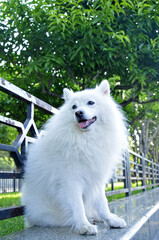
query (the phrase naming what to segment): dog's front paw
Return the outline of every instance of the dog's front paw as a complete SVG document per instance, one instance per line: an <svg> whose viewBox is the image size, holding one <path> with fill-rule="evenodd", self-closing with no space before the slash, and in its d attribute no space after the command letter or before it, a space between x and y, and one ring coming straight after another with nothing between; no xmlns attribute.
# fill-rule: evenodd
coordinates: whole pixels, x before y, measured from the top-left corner
<svg viewBox="0 0 159 240"><path fill-rule="evenodd" d="M108 222L109 226L112 228L122 228L126 227L126 224L125 220L121 218L114 214L111 214L110 217L107 222Z"/></svg>
<svg viewBox="0 0 159 240"><path fill-rule="evenodd" d="M89 224L85 224L81 225L78 229L76 227L76 231L80 233L78 234L85 235L96 235L98 232L97 227L95 225Z"/></svg>
<svg viewBox="0 0 159 240"><path fill-rule="evenodd" d="M103 223L104 221L104 220L98 217L99 218L95 217L92 217L94 218L89 218L89 222L94 225L97 223Z"/></svg>

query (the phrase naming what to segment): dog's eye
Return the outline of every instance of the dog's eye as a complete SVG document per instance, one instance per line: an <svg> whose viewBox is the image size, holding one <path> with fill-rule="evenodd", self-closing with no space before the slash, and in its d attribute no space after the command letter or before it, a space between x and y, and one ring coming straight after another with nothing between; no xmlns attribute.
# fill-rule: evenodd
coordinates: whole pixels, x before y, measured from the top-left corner
<svg viewBox="0 0 159 240"><path fill-rule="evenodd" d="M95 102L93 101L88 101L88 103L86 104L91 105L95 104Z"/></svg>
<svg viewBox="0 0 159 240"><path fill-rule="evenodd" d="M77 105L73 105L72 108L72 109L76 109L77 107Z"/></svg>

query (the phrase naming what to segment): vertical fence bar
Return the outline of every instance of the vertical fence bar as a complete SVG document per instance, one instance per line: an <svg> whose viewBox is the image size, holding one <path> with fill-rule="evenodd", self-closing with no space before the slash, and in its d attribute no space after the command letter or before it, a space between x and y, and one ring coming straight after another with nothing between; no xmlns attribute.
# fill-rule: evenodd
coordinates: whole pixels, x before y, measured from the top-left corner
<svg viewBox="0 0 159 240"><path fill-rule="evenodd" d="M24 167L26 159L26 152L28 145L26 138L25 138L22 143L21 145L21 149L22 163L21 172L23 175L24 171Z"/></svg>
<svg viewBox="0 0 159 240"><path fill-rule="evenodd" d="M4 193L5 185L5 178L4 181L2 179L2 193Z"/></svg>
<svg viewBox="0 0 159 240"><path fill-rule="evenodd" d="M16 183L15 174L15 170L12 172L14 173L13 178L13 192L16 192Z"/></svg>
<svg viewBox="0 0 159 240"><path fill-rule="evenodd" d="M124 160L122 161L123 171L123 175L124 179L123 180L124 184L124 188L126 188L126 165Z"/></svg>
<svg viewBox="0 0 159 240"><path fill-rule="evenodd" d="M131 194L131 178L130 165L129 152L128 152L126 153L125 154L125 163L126 161L125 172L126 172L125 175L125 186L128 190L128 193L127 191L126 196L130 196Z"/></svg>
<svg viewBox="0 0 159 240"><path fill-rule="evenodd" d="M114 188L114 179L112 177L111 182L111 189L113 192Z"/></svg>
<svg viewBox="0 0 159 240"><path fill-rule="evenodd" d="M145 188L142 190L145 191L146 190L146 178L145 165L145 161L144 154L142 154L142 165L143 179L143 185Z"/></svg>
<svg viewBox="0 0 159 240"><path fill-rule="evenodd" d="M152 162L151 161L152 167L152 188L155 188L155 184L154 186L155 183L154 174L154 164L153 160L151 160Z"/></svg>
<svg viewBox="0 0 159 240"><path fill-rule="evenodd" d="M17 184L18 188L18 192L19 192L21 188L20 187L20 180L22 179L18 179L18 183Z"/></svg>
<svg viewBox="0 0 159 240"><path fill-rule="evenodd" d="M134 156L134 160L135 166L134 165L135 171L136 181L135 179L137 188L138 186L138 157Z"/></svg>

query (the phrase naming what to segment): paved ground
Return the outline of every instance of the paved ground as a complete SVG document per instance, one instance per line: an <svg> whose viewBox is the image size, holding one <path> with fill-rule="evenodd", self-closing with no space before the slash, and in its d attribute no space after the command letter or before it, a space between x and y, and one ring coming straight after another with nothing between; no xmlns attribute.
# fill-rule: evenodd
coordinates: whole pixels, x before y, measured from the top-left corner
<svg viewBox="0 0 159 240"><path fill-rule="evenodd" d="M16 233L0 238L3 240L64 240L68 240L66 239L75 240L81 240L85 239L90 240L127 240L131 239L136 240L159 240L159 188L152 190L123 199L110 203L110 208L112 212L125 219L127 223L127 227L124 229L111 229L107 226L103 224L98 224L98 231L99 229L98 235L94 236L81 236L77 234L72 232L69 227L61 228L35 227Z"/></svg>

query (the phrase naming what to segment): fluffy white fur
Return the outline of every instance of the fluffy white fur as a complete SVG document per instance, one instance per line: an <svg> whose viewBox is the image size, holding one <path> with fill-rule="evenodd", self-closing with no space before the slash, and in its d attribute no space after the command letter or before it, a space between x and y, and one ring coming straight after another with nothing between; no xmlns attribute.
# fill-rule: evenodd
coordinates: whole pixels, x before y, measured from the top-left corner
<svg viewBox="0 0 159 240"><path fill-rule="evenodd" d="M45 125L46 134L30 147L27 161L25 169L22 203L26 206L25 217L26 215L26 222L28 226L36 225L49 226L71 226L77 233L91 235L97 233L97 226L91 224L92 218L96 221L106 221L112 227L125 227L125 221L114 214L110 213L105 195L105 185L112 175L113 170L121 158L123 152L127 146L127 135L123 117L119 108L110 95L109 83L104 79L100 85L95 88L74 93L68 89L64 89L64 96L65 102L56 115L51 118ZM85 119L91 119L95 116L97 120L85 129L80 128L75 112L82 111ZM88 104L90 100L94 104Z"/></svg>

